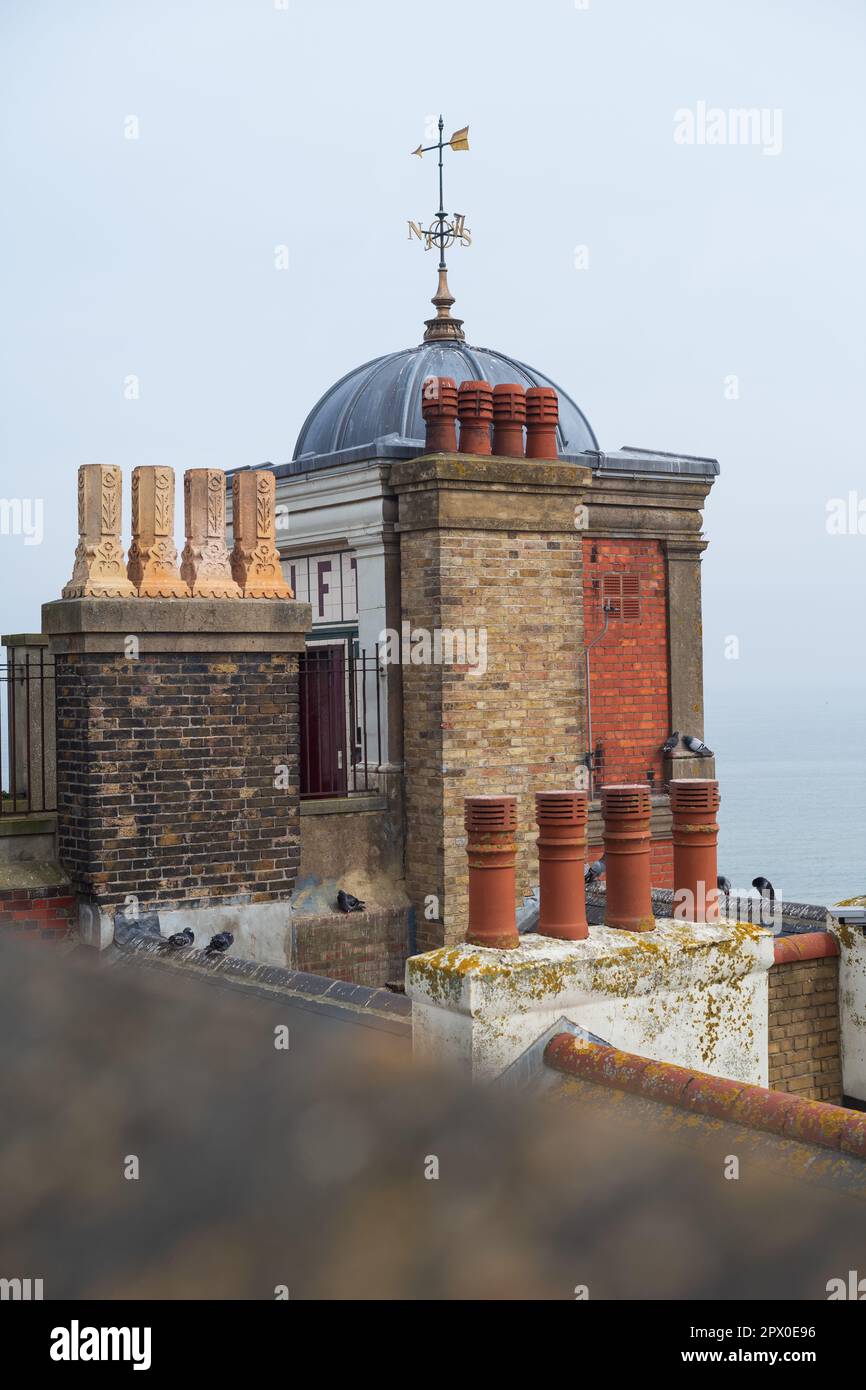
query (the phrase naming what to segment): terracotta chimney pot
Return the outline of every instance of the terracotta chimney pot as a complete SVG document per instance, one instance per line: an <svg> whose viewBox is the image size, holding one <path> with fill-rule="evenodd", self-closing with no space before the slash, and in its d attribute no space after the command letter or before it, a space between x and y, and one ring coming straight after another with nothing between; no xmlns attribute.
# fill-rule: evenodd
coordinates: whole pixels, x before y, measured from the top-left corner
<svg viewBox="0 0 866 1390"><path fill-rule="evenodd" d="M558 455L557 435L558 413L558 396L556 391L549 387L530 387L526 393L526 457L533 458L556 459Z"/></svg>
<svg viewBox="0 0 866 1390"><path fill-rule="evenodd" d="M515 795L467 797L464 802L469 872L469 918L466 941L473 944L498 949L514 949L520 944L516 923L516 849L517 801Z"/></svg>
<svg viewBox="0 0 866 1390"><path fill-rule="evenodd" d="M522 385L515 383L497 384L493 390L493 419L494 423L492 449L494 454L509 457L525 457L523 432L526 419L526 391Z"/></svg>
<svg viewBox="0 0 866 1390"><path fill-rule="evenodd" d="M585 904L584 875L588 810L588 799L586 791L551 791L536 794L536 813L539 830L538 840L540 899L538 934L568 941L588 938Z"/></svg>
<svg viewBox="0 0 866 1390"><path fill-rule="evenodd" d="M715 923L719 921L719 895L717 887L717 852L718 832L717 813L720 803L719 783L716 779L672 779L670 786L673 838L674 880L674 914L677 919L698 922Z"/></svg>
<svg viewBox="0 0 866 1390"><path fill-rule="evenodd" d="M425 379L422 389L422 411L426 427L426 448L428 452L457 452L457 430L456 425L458 401L457 387L454 378L432 376Z"/></svg>
<svg viewBox="0 0 866 1390"><path fill-rule="evenodd" d="M652 931L655 925L651 899L650 835L651 797L647 784L611 784L601 788L606 874L606 901L605 922L607 926L633 931Z"/></svg>
<svg viewBox="0 0 866 1390"><path fill-rule="evenodd" d="M493 388L489 382L482 380L468 380L461 383L458 392L458 414L460 422L460 434L459 447L461 452L482 455L491 455L490 431L493 418Z"/></svg>

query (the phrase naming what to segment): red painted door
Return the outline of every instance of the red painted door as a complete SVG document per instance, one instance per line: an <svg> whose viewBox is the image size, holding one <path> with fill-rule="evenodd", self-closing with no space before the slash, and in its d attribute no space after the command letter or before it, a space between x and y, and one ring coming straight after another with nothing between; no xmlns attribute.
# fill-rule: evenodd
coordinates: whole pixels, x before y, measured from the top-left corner
<svg viewBox="0 0 866 1390"><path fill-rule="evenodd" d="M346 654L342 643L308 648L300 659L299 706L301 739L300 776L301 796L345 796L348 787L347 768L348 758L346 726Z"/></svg>

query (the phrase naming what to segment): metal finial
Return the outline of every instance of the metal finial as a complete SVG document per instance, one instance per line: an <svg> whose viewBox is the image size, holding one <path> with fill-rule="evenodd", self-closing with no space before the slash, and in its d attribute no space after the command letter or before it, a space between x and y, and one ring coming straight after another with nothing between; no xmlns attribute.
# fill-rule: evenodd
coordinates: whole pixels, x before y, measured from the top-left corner
<svg viewBox="0 0 866 1390"><path fill-rule="evenodd" d="M458 242L466 246L471 245L471 234L465 226L465 216L461 214L447 214L444 208L443 167L443 151L447 146L459 152L469 150L468 126L455 131L447 142L443 140L444 120L440 114L438 123L439 137L437 143L426 147L420 145L412 153L421 158L426 151L438 150L439 196L439 209L435 216L436 223L425 229L420 223L409 222L409 237L417 236L428 250L438 245L439 251L438 281L437 290L431 301L437 309L436 317L426 321L425 341L448 339L453 340L464 340L463 321L451 317L450 310L455 301L449 290L445 254L447 248Z"/></svg>

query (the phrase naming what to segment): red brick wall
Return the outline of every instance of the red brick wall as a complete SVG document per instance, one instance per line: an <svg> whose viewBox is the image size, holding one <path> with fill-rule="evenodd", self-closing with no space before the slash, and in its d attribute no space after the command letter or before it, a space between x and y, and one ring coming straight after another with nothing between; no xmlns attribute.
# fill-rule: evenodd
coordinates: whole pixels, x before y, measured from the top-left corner
<svg viewBox="0 0 866 1390"><path fill-rule="evenodd" d="M673 889L673 849L672 840L652 840L651 849L651 881L654 888ZM587 847L586 863L591 863L599 859L604 851L603 843Z"/></svg>
<svg viewBox="0 0 866 1390"><path fill-rule="evenodd" d="M24 937L61 940L73 921L74 900L67 885L32 888L13 888L0 891L0 931Z"/></svg>
<svg viewBox="0 0 866 1390"><path fill-rule="evenodd" d="M605 574L622 573L640 577L640 621L612 617L605 637L591 653L592 738L594 746L600 738L604 746L603 782L631 781L646 782L647 770L652 769L660 786L663 768L659 749L670 732L666 572L661 542L649 540L584 538L584 617L587 644L603 629L602 586Z"/></svg>
<svg viewBox="0 0 866 1390"><path fill-rule="evenodd" d="M603 628L602 604L604 575L612 574L635 575L639 578L640 617L638 622L612 616L605 637L591 653L592 744L603 743L602 782L646 781L649 768L654 772L657 789L662 787L663 767L659 749L670 733L666 569L660 541L627 539L607 540L588 537L584 538L584 598L585 640L589 644ZM652 882L655 887L672 888L672 845L669 839L652 841ZM602 852L602 845L591 848L588 858L597 858Z"/></svg>
<svg viewBox="0 0 866 1390"><path fill-rule="evenodd" d="M673 889L673 846L671 840L657 840L652 842L651 849L651 879L653 887Z"/></svg>

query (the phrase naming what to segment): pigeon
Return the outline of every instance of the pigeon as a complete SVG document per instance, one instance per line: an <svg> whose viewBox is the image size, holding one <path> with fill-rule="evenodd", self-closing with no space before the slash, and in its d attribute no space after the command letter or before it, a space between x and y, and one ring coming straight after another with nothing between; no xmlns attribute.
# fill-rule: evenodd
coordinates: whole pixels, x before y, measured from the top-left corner
<svg viewBox="0 0 866 1390"><path fill-rule="evenodd" d="M355 896L340 889L337 895L337 904L340 911L344 913L360 912L365 910L366 904Z"/></svg>
<svg viewBox="0 0 866 1390"><path fill-rule="evenodd" d="M731 892L731 883L729 879L723 876L717 876L717 890L728 896Z"/></svg>
<svg viewBox="0 0 866 1390"><path fill-rule="evenodd" d="M212 937L205 949L205 955L216 954L221 954L227 952L233 943L234 939L233 934L229 932L220 932Z"/></svg>
<svg viewBox="0 0 866 1390"><path fill-rule="evenodd" d="M775 891L771 882L765 877L757 876L752 882L752 886L757 889L763 898L767 898L771 900L775 900Z"/></svg>
<svg viewBox="0 0 866 1390"><path fill-rule="evenodd" d="M171 947L178 948L190 948L194 943L194 933L191 928L187 927L181 931L172 935L168 939L168 943Z"/></svg>
<svg viewBox="0 0 866 1390"><path fill-rule="evenodd" d="M680 739L680 735L678 731L674 731L668 738L661 747L660 751L663 756L671 754L675 750L679 743Z"/></svg>
<svg viewBox="0 0 866 1390"><path fill-rule="evenodd" d="M683 737L685 745L698 757L714 757L713 751L709 748L700 740L693 736L687 735Z"/></svg>
<svg viewBox="0 0 866 1390"><path fill-rule="evenodd" d="M604 855L599 860L595 861L586 867L584 877L585 884L589 885L602 876L605 872Z"/></svg>

